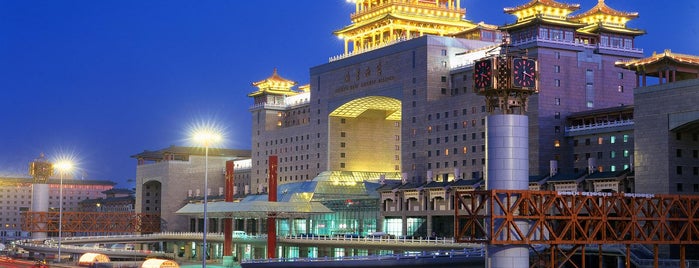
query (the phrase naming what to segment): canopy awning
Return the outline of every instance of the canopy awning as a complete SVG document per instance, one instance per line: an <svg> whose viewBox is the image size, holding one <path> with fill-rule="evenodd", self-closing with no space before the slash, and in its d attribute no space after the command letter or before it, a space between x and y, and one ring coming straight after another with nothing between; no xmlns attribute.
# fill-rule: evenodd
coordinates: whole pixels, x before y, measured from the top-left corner
<svg viewBox="0 0 699 268"><path fill-rule="evenodd" d="M214 202L208 203L207 210L207 217L216 218L264 218L271 214L287 216L305 216L311 214L316 214L331 213L334 212L319 202L279 202L257 201L252 201L248 202ZM199 216L203 216L204 207L204 203L194 203L185 205L175 213L179 215Z"/></svg>

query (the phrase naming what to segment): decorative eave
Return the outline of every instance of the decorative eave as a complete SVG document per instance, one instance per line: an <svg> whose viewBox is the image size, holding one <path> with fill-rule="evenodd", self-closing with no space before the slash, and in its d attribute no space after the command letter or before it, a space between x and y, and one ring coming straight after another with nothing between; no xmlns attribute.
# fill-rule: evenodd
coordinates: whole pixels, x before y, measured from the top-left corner
<svg viewBox="0 0 699 268"><path fill-rule="evenodd" d="M673 53L668 49L661 53L655 53L650 57L628 61L619 61L615 63L616 67L622 68L630 70L647 69L646 67L650 65L658 64L664 62L672 63L691 66L696 69L699 69L699 56L683 54Z"/></svg>
<svg viewBox="0 0 699 268"><path fill-rule="evenodd" d="M354 36L360 35L364 32L370 32L370 30L366 30L366 28L373 29L382 27L386 27L390 25L400 25L400 22L409 22L419 24L424 24L458 28L458 30L446 32L446 35L475 28L477 25L467 20L453 20L449 21L426 17L408 16L400 14L385 14L382 16L373 18L372 20L369 20L347 26L332 33L335 35L342 38L351 38ZM438 30L433 31L438 33ZM427 34L431 34L429 31Z"/></svg>
<svg viewBox="0 0 699 268"><path fill-rule="evenodd" d="M614 9L610 7L605 4L604 0L598 0L598 4L589 10L583 13L576 15L570 16L569 19L577 21L588 24L600 23L606 24L615 25L619 27L625 27L626 23L630 20L638 17L638 12L629 12L619 11Z"/></svg>
<svg viewBox="0 0 699 268"><path fill-rule="evenodd" d="M611 25L604 24L600 22L599 23L591 24L577 30L579 33L594 34L598 34L602 32L608 32L620 34L624 35L637 36L643 35L646 33L644 30L622 27L616 27Z"/></svg>
<svg viewBox="0 0 699 268"><path fill-rule="evenodd" d="M266 93L280 95L295 95L299 93L294 91L293 92L292 87L296 85L296 82L284 78L278 75L277 68L274 68L273 73L271 76L263 80L257 82L253 82L252 85L258 88L258 91L248 94L249 97L252 97L264 94Z"/></svg>
<svg viewBox="0 0 699 268"><path fill-rule="evenodd" d="M534 25L542 24L558 26L578 29L587 25L580 23L571 21L556 19L549 18L541 16L534 16L522 21L519 21L515 23L506 25L500 27L500 30L509 31L517 29L523 28Z"/></svg>
<svg viewBox="0 0 699 268"><path fill-rule="evenodd" d="M570 4L562 3L552 0L533 0L525 4L516 7L504 8L504 12L513 15L517 16L518 20L519 21L538 15L543 15L564 18L568 16L571 13L579 9L580 5L578 4Z"/></svg>
<svg viewBox="0 0 699 268"><path fill-rule="evenodd" d="M306 85L302 85L298 87L298 91L302 92L303 93L311 92L310 91L310 84L304 84Z"/></svg>

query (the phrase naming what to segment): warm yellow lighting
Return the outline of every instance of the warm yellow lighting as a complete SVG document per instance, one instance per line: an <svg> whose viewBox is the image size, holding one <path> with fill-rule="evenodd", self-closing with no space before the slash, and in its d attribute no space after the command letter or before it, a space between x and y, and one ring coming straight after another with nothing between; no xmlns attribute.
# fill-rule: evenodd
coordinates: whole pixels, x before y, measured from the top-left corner
<svg viewBox="0 0 699 268"><path fill-rule="evenodd" d="M61 160L53 165L55 169L62 173L66 173L71 171L72 170L74 166L72 162L68 160Z"/></svg>
<svg viewBox="0 0 699 268"><path fill-rule="evenodd" d="M211 129L199 129L194 132L193 137L193 141L205 147L209 147L212 145L217 144L222 141L222 136L217 130Z"/></svg>

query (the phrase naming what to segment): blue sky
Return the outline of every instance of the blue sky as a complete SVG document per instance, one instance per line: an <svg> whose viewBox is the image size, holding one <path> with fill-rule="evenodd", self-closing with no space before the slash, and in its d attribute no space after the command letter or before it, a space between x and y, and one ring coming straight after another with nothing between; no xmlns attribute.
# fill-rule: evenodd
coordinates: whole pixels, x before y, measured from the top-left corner
<svg viewBox="0 0 699 268"><path fill-rule="evenodd" d="M254 90L251 83L268 77L276 66L283 77L305 84L308 80L308 68L328 62L327 58L341 53L344 45L331 32L350 24L349 16L355 6L342 0L255 1L213 0L204 1L80 0L63 1L47 0L0 0L0 176L26 176L28 163L42 152L51 157L69 153L78 157L81 170L75 175L86 179L111 180L119 183L118 187L131 187L126 180L135 178L136 160L129 157L145 150L157 150L173 145L187 145L188 127L202 121L213 121L226 128L228 148L250 149L250 115L248 108L252 102L246 95ZM606 0L607 4L618 10L639 12L640 17L630 22L629 27L647 30L647 34L635 40L646 55L669 48L674 52L699 55L699 1ZM529 0L461 0L468 20L499 25L514 22L514 17L502 12L503 8L524 4ZM597 0L561 1L581 4L581 11L591 8Z"/></svg>

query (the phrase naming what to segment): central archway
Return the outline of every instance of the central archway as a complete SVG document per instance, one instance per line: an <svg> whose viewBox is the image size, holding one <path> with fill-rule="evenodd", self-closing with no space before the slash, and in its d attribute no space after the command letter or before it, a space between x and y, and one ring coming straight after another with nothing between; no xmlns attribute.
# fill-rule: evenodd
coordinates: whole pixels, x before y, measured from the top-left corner
<svg viewBox="0 0 699 268"><path fill-rule="evenodd" d="M329 170L352 171L401 172L401 101L397 99L383 96L368 96L349 101L334 110L329 114L328 139Z"/></svg>

